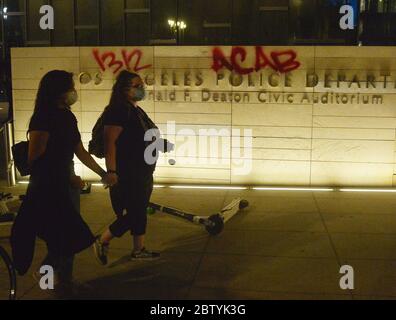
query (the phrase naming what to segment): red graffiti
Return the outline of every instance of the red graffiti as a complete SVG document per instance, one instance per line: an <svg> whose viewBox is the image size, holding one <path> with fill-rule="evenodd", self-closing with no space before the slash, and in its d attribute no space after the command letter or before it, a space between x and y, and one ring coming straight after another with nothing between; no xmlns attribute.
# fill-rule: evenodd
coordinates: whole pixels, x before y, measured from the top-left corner
<svg viewBox="0 0 396 320"><path fill-rule="evenodd" d="M136 72L138 72L144 69L149 68L152 66L151 64L140 66L140 63L143 55L142 50L136 49L128 53L124 48L121 53L122 53L122 60L117 60L115 52L106 52L101 54L98 49L93 49L93 55L98 64L103 72L106 71L107 68L112 69L114 74L120 71L124 67L129 70ZM133 57L137 56L133 68L131 68L131 62ZM110 60L107 62L105 61Z"/></svg>
<svg viewBox="0 0 396 320"><path fill-rule="evenodd" d="M262 48L263 47L256 46L255 50L256 52L256 56L255 71L258 71L267 67L268 66L274 70L276 70L276 67L267 56L264 52Z"/></svg>
<svg viewBox="0 0 396 320"><path fill-rule="evenodd" d="M234 69L233 65L229 62L228 61L224 55L224 54L220 48L214 48L213 51L213 63L212 68L216 73L224 67L231 71Z"/></svg>
<svg viewBox="0 0 396 320"><path fill-rule="evenodd" d="M284 73L298 69L302 63L296 60L297 54L293 50L277 51L270 52L270 57L266 54L261 46L255 46L255 53L256 57L254 66L250 68L241 67L241 64L246 60L247 54L246 49L242 47L233 47L231 53L230 61L228 61L221 49L217 47L213 49L213 61L212 68L216 73L223 68L225 68L236 73L243 75L269 67L277 72Z"/></svg>
<svg viewBox="0 0 396 320"><path fill-rule="evenodd" d="M96 60L101 68L102 71L106 71L106 67L112 68L114 65L119 66L112 72L117 73L123 66L123 62L121 61L116 60L116 56L114 52L107 52L100 55L99 50L95 49L94 48L93 53L93 54ZM106 65L108 66L105 65L106 60L110 57L111 61Z"/></svg>
<svg viewBox="0 0 396 320"><path fill-rule="evenodd" d="M245 61L246 57L247 54L245 49L241 47L236 47L232 49L231 62L234 67L235 72L242 75L251 73L253 72L253 68L244 68L240 66L237 60L237 56L239 55L240 57L240 61L243 62Z"/></svg>
<svg viewBox="0 0 396 320"><path fill-rule="evenodd" d="M122 54L124 61L125 65L126 65L128 70L130 70L130 63L133 57L136 55L137 57L133 70L133 71L137 72L144 69L149 68L152 66L150 65L146 65L139 67L140 62L143 54L141 50L136 49L129 53L124 49L122 50Z"/></svg>
<svg viewBox="0 0 396 320"><path fill-rule="evenodd" d="M295 60L297 57L297 53L291 50L286 50L288 51L275 52L271 52L271 56L275 64L280 72L283 73L289 72L297 69L300 67L301 63ZM283 56L289 56L289 59L285 60L286 61L281 62L279 58L279 57Z"/></svg>

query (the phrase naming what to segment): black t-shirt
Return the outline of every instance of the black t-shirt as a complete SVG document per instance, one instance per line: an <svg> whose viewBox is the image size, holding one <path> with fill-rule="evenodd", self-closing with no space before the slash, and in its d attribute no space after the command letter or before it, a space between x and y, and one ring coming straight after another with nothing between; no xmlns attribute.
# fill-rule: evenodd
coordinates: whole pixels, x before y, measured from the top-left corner
<svg viewBox="0 0 396 320"><path fill-rule="evenodd" d="M116 143L116 151L117 173L122 177L131 177L144 174L151 174L155 169L155 164L151 165L147 164L144 158L146 144L144 140L145 130L142 124L142 120L145 123L149 117L139 106L137 108L130 104L123 104L125 105L108 106L105 110L104 115L104 126L117 126L124 127Z"/></svg>
<svg viewBox="0 0 396 320"><path fill-rule="evenodd" d="M81 140L81 136L77 124L77 120L74 114L68 109L55 108L49 112L35 112L32 117L29 126L29 131L46 131L49 133L49 137L45 153L33 163L32 174L39 173L43 173L48 174L53 173L57 175L59 174L70 175L70 168L76 147Z"/></svg>

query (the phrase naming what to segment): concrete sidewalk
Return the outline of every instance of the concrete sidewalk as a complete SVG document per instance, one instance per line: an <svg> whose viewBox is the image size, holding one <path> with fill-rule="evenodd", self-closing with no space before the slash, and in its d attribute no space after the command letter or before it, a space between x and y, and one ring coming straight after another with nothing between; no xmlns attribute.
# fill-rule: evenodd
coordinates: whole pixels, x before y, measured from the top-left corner
<svg viewBox="0 0 396 320"><path fill-rule="evenodd" d="M366 193L271 191L177 190L164 188L154 190L152 201L204 215L210 215L218 211L235 196L248 199L251 205L228 222L223 233L215 237L210 237L203 228L160 213L149 217L146 247L162 251L162 258L154 262L131 262L128 258L132 247L130 234L113 241L109 256L110 262L107 267L98 266L91 249L78 255L75 264L75 279L92 286L92 292L84 298L103 299L382 299L396 299L396 194ZM94 232L100 232L114 220L107 191L100 187L93 187L92 194L81 196L81 212ZM30 275L18 278L18 298L23 299L50 299L49 295L40 289ZM355 271L355 290L345 291L339 288L340 266L350 264ZM38 241L33 270L38 267L46 252L44 244ZM0 188L18 194L23 194L25 185L9 189ZM0 238L0 244L9 250L8 239ZM10 228L0 227L0 235L6 236Z"/></svg>

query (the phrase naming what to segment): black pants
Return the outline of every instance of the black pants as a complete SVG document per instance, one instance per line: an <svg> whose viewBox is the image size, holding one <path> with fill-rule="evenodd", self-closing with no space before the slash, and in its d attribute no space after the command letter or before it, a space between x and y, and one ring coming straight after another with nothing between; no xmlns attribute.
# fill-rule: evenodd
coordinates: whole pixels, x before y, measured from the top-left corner
<svg viewBox="0 0 396 320"><path fill-rule="evenodd" d="M74 256L68 256L70 257L55 255L48 251L48 253L46 257L42 262L41 266L47 265L52 267L58 278L59 283L68 283L72 282L73 278L73 272Z"/></svg>
<svg viewBox="0 0 396 320"><path fill-rule="evenodd" d="M48 253L46 257L43 261L41 265L47 265L52 266L58 277L60 283L64 283L71 282L73 278L72 273L73 275L74 255L70 256L64 256L53 253L48 247ZM77 211L80 212L80 189L77 189L70 187L70 194L72 202Z"/></svg>
<svg viewBox="0 0 396 320"><path fill-rule="evenodd" d="M109 228L113 236L117 237L121 237L129 230L133 236L140 236L146 234L147 218L146 210L153 190L153 178L152 174L148 174L137 177L126 179L120 178L118 184L110 188L110 194L112 206L114 211L117 216L117 219Z"/></svg>

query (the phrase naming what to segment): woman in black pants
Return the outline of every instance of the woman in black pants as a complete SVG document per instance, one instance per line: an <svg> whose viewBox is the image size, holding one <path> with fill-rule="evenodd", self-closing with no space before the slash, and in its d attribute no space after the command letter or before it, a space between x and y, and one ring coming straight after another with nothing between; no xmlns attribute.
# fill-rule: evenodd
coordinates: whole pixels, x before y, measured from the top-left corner
<svg viewBox="0 0 396 320"><path fill-rule="evenodd" d="M77 93L74 87L73 74L63 71L55 70L48 73L42 78L37 95L34 112L29 124L29 146L28 159L31 169L30 181L25 198L20 208L12 229L11 240L14 261L17 271L22 275L26 273L31 265L37 236L44 240L48 249L48 254L42 264L52 266L55 272L57 282L54 288L70 285L73 256L92 245L96 239L73 204L70 192L70 184L76 185L76 177L71 174L71 166L74 153L79 158L81 162L102 177L104 183L108 183L106 173L83 147L76 118L69 108L77 101Z"/></svg>
<svg viewBox="0 0 396 320"><path fill-rule="evenodd" d="M103 265L107 264L107 252L111 239L122 236L129 230L133 236L133 250L131 254L131 259L149 259L158 258L160 254L146 249L144 245L144 236L146 232L147 218L146 211L153 187L153 173L155 169L155 162L151 164L147 163L144 156L146 147L144 136L147 129L156 127L144 111L138 106L138 102L144 98L145 90L143 82L139 75L126 71L121 71L114 86L109 106L104 111L104 131L106 166L110 175L109 180L110 186L110 195L113 208L117 216L117 220L96 240L94 247L97 259Z"/></svg>

